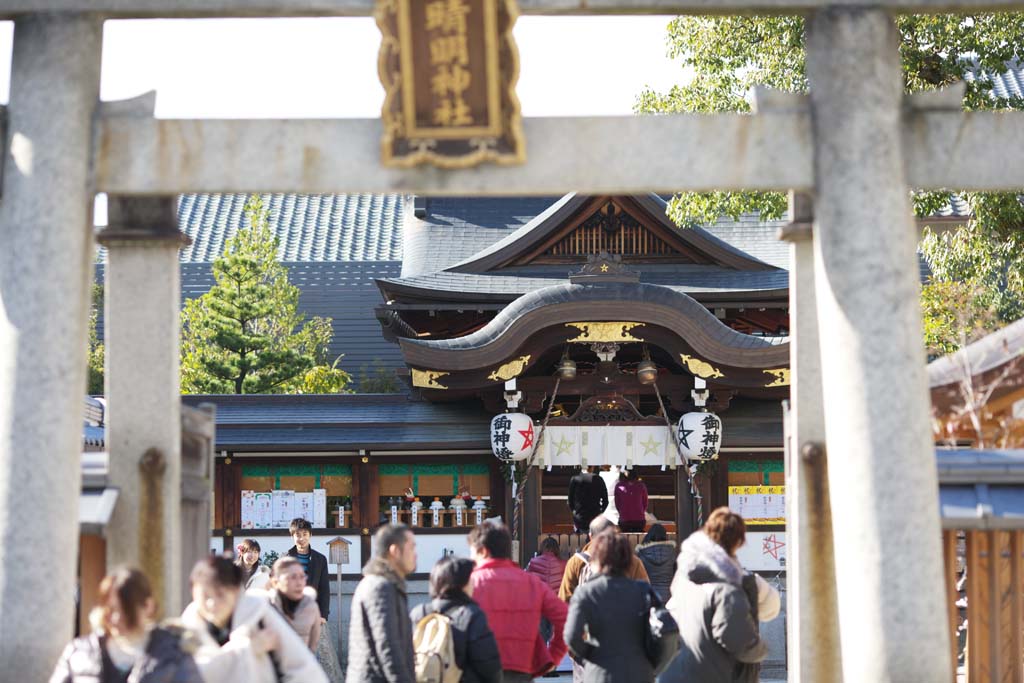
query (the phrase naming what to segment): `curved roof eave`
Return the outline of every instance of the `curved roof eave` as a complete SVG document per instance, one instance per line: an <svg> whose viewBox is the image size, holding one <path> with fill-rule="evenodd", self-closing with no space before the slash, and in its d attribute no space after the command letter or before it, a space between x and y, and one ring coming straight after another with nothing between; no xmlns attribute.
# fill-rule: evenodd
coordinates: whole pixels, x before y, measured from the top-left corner
<svg viewBox="0 0 1024 683"><path fill-rule="evenodd" d="M547 237L562 226L562 222L593 197L570 192L553 204L545 211L511 234L471 257L444 269L451 272L481 272L498 268ZM625 195L637 203L663 226L692 248L696 248L723 263L742 270L776 270L777 267L760 260L732 246L701 227L694 226L682 231L670 220L665 212L667 204L662 198L652 192L645 195Z"/></svg>
<svg viewBox="0 0 1024 683"><path fill-rule="evenodd" d="M399 343L407 362L437 369L452 367L484 367L497 356L508 357L523 345L531 336L544 328L581 321L627 321L659 326L674 331L701 356L715 362L737 367L789 366L789 338L769 338L743 334L725 325L701 304L688 295L663 286L638 283L606 283L586 285L572 284L554 285L531 292L516 299L484 327L466 336L441 340L400 339Z"/></svg>

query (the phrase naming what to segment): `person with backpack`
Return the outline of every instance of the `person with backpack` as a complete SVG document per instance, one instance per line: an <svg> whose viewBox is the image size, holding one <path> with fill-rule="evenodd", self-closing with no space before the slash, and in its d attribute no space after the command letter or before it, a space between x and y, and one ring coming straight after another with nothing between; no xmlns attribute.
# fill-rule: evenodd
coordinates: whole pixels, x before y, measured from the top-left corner
<svg viewBox="0 0 1024 683"><path fill-rule="evenodd" d="M529 683L536 677L551 671L566 654L567 649L562 636L567 608L538 577L522 570L511 558L512 540L507 527L499 523L487 522L475 527L469 534L468 541L476 566L471 579L474 597L488 618L498 644L505 683ZM542 616L550 622L554 632L550 643L545 643L539 631Z"/></svg>
<svg viewBox="0 0 1024 683"><path fill-rule="evenodd" d="M561 584L558 591L558 597L565 602L569 602L574 592L579 585L589 579L592 573L590 566L592 544L595 537L605 531L615 529L615 525L601 514L591 522L589 529L590 541L567 561ZM642 562L634 554L632 558L630 565L625 574L627 578L649 582L649 578Z"/></svg>
<svg viewBox="0 0 1024 683"><path fill-rule="evenodd" d="M470 581L474 566L472 560L448 556L438 561L432 569L429 582L431 601L415 607L410 614L414 630L414 643L417 683L502 683L502 666L497 643L482 609L471 597L473 590Z"/></svg>
<svg viewBox="0 0 1024 683"><path fill-rule="evenodd" d="M653 683L654 671L644 645L652 588L647 583L630 579L625 576L632 562L633 555L629 540L609 529L596 536L591 543L593 577L575 591L570 603L564 636L572 654L585 662L582 679L583 683Z"/></svg>
<svg viewBox="0 0 1024 683"><path fill-rule="evenodd" d="M404 524L385 524L378 529L373 538L374 556L363 569L364 577L357 586L352 599L349 633L348 662L345 680L349 683L412 683L416 679L412 629L409 617L406 577L415 570L417 562L415 536Z"/></svg>

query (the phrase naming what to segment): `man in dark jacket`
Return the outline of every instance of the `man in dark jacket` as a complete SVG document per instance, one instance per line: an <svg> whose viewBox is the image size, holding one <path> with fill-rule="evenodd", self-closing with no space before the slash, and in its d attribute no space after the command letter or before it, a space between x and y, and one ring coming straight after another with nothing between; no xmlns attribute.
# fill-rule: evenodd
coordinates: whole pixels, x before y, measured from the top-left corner
<svg viewBox="0 0 1024 683"><path fill-rule="evenodd" d="M349 632L348 666L346 676L346 683L414 683L415 669L412 628L409 616L405 578L416 569L416 551L414 534L404 525L384 525L377 530L374 537L375 555L363 569L364 578L360 582L353 596Z"/></svg>
<svg viewBox="0 0 1024 683"><path fill-rule="evenodd" d="M636 548L636 553L642 562L652 586L664 604L670 598L670 588L675 572L675 563L677 555L676 545L674 541L669 540L664 526L659 523L654 523L641 543Z"/></svg>
<svg viewBox="0 0 1024 683"><path fill-rule="evenodd" d="M302 565L307 577L307 585L313 587L317 593L317 601L321 617L321 624L326 624L330 608L330 578L326 556L312 549L310 545L312 529L311 523L303 518L294 518L290 524L290 532L295 545L287 551L287 555L297 558Z"/></svg>
<svg viewBox="0 0 1024 683"><path fill-rule="evenodd" d="M571 511L576 533L587 533L589 525L594 518L603 513L608 505L608 491L603 479L585 469L570 479L568 491L568 505Z"/></svg>

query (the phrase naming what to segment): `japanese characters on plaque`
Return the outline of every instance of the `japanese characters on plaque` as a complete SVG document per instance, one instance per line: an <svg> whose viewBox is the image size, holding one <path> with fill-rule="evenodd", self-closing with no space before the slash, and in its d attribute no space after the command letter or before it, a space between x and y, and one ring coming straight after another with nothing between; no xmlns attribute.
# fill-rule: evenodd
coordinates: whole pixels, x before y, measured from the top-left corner
<svg viewBox="0 0 1024 683"><path fill-rule="evenodd" d="M770 525L785 524L785 486L728 486L728 501L729 508L743 516L747 525Z"/></svg>
<svg viewBox="0 0 1024 683"><path fill-rule="evenodd" d="M382 113L383 124L382 157L386 165L407 167L427 162L445 168L463 168L484 162L521 163L525 158L519 103L514 91L518 73L518 56L511 32L517 13L513 0L378 0L375 16L383 35L378 65L386 95Z"/></svg>

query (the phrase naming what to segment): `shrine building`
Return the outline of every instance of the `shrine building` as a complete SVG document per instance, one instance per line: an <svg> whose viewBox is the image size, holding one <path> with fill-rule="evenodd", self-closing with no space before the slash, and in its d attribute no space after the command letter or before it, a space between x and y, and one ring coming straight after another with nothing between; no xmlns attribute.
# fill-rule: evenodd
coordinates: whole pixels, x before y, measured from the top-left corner
<svg viewBox="0 0 1024 683"><path fill-rule="evenodd" d="M358 382L396 376L392 394L184 396L186 405L217 405L214 547L231 547L238 536L258 538L264 548L280 552L291 544L284 520L317 506L314 546L326 552L326 541L339 535L352 542L347 572L358 572L370 550L370 533L380 522L394 518L417 527L421 575L445 552L465 552L465 535L477 512L515 522L511 464L495 457L490 436L490 419L507 411L527 413L539 439L523 497L520 557L526 561L546 534L576 547L566 496L569 478L582 466L634 468L649 488L651 516L684 537L712 508L729 503L746 511L751 527L745 564L764 571L784 569L783 404L789 389L787 246L775 238L782 221L760 222L751 218L680 229L666 216L667 203L661 196L567 196L556 198L430 198L389 195L265 196L273 229L304 313L333 318L331 352ZM243 195L185 195L179 202L179 224L194 242L182 252L182 297L199 296L213 283L209 265L243 221ZM719 457L700 464L692 489L673 437L680 415L697 410L714 412L722 420ZM705 386L706 407L695 406L694 387ZM466 496L466 511L452 508L453 499Z"/></svg>

